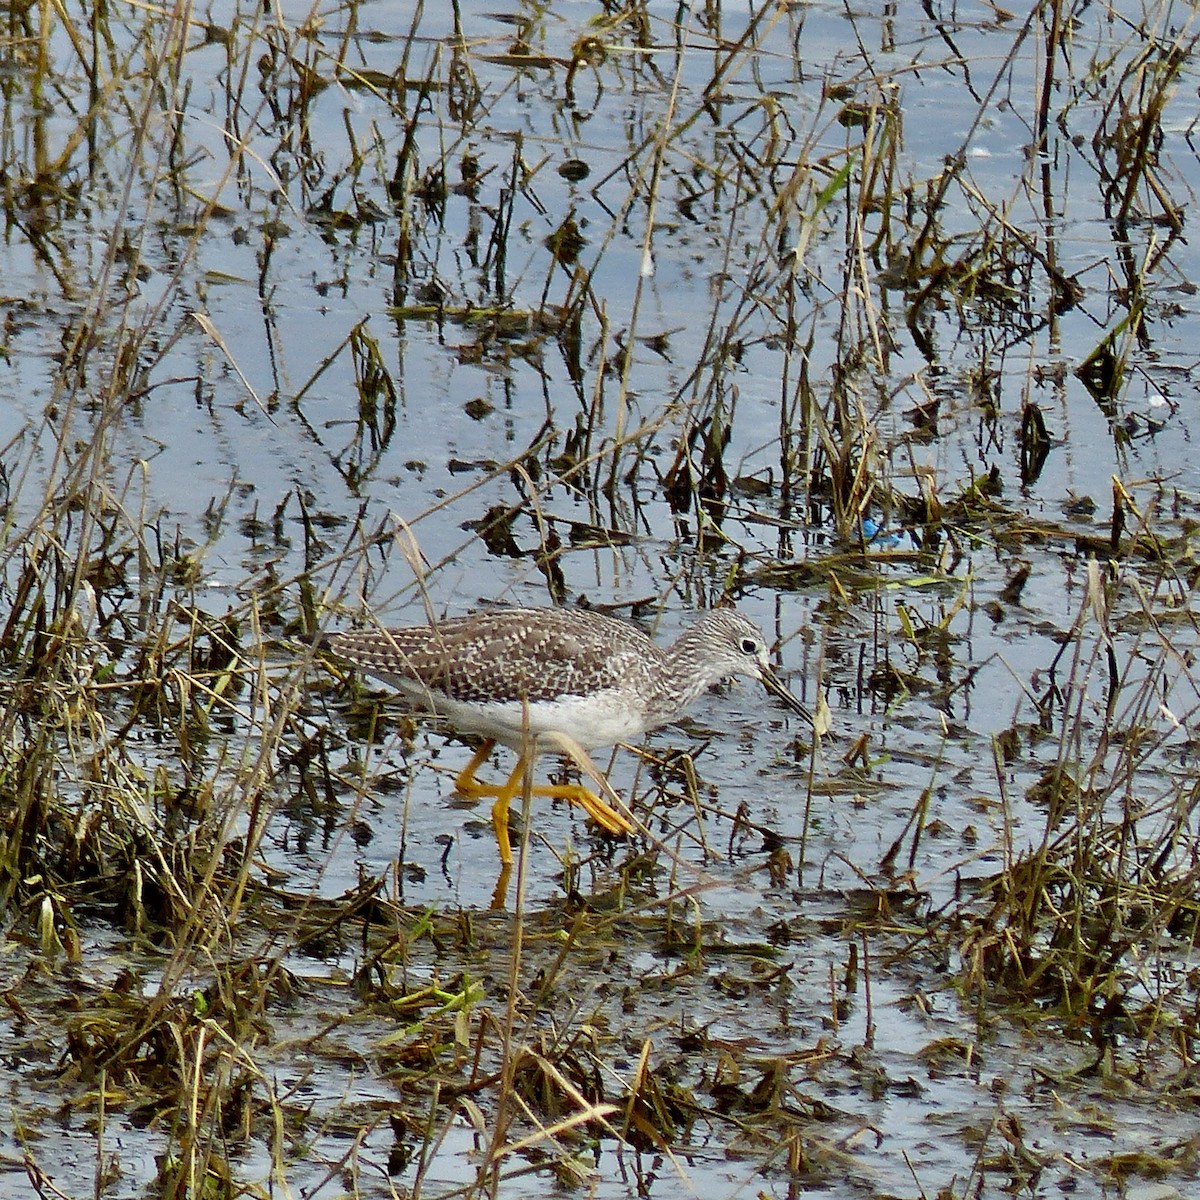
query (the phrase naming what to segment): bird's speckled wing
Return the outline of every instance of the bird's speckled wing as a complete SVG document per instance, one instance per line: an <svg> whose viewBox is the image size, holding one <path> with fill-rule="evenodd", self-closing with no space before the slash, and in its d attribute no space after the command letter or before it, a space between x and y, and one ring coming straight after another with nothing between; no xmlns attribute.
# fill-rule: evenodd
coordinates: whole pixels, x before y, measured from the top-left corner
<svg viewBox="0 0 1200 1200"><path fill-rule="evenodd" d="M371 630L329 635L326 646L366 672L392 682L405 681L462 702L537 701L593 694L641 677L660 650L636 627L606 616L581 610L503 609L443 621L434 626Z"/></svg>

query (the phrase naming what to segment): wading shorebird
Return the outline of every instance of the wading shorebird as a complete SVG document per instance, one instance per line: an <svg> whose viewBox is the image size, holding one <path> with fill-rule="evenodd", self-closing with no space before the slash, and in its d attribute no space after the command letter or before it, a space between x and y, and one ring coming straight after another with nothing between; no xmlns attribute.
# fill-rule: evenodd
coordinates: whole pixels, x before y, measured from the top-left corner
<svg viewBox="0 0 1200 1200"><path fill-rule="evenodd" d="M493 797L492 820L502 862L507 867L513 860L508 828L509 805L520 791L527 766L545 748L566 750L598 780L604 778L587 759L586 751L632 740L679 717L699 696L723 680L739 674L757 678L772 695L811 724L812 716L776 675L769 663L765 636L748 618L730 607L706 611L670 646L662 648L631 623L590 610L547 607L495 608L422 626L325 634L319 644L363 672L385 682L422 709L441 715L460 734L476 734L485 740L456 779L457 791L470 798ZM532 787L532 795L565 799L580 805L597 824L614 835L634 832L632 822L589 788L571 784ZM480 783L474 775L498 741L515 750L519 759L505 784Z"/></svg>

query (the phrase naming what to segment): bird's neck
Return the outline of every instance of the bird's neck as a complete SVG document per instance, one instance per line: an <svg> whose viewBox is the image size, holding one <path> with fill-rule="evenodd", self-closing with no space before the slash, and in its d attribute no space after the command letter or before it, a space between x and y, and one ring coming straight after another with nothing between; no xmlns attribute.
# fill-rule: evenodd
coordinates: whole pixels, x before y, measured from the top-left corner
<svg viewBox="0 0 1200 1200"><path fill-rule="evenodd" d="M669 721L677 717L719 680L720 674L704 670L707 658L703 653L703 633L694 627L685 632L671 645L664 650L667 669L657 690L654 707L663 714L662 721Z"/></svg>

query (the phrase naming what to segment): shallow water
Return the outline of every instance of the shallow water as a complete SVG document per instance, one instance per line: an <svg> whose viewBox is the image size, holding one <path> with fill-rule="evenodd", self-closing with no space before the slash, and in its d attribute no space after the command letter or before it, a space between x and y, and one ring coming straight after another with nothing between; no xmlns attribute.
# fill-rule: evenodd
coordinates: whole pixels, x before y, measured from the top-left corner
<svg viewBox="0 0 1200 1200"><path fill-rule="evenodd" d="M1190 1143L1191 1117L1120 1073L1074 1076L1093 1053L1083 1026L969 1007L943 965L907 951L923 919L1044 836L1047 811L1030 790L1069 740L1082 762L1123 770L1097 742L1109 719L1102 639L1088 603L1085 537L1108 538L1114 475L1172 537L1170 562L1125 561L1110 610L1126 696L1146 705L1163 743L1130 771L1128 795L1152 807L1193 770L1190 540L1200 486L1191 449L1199 266L1186 226L1196 186L1194 57L1185 60L1161 117L1154 178L1122 232L1102 186L1116 154L1092 133L1115 116L1109 79L1151 46L1116 9L1081 5L1056 75L1049 146L1029 152L1044 34L981 9L969 19L821 3L692 13L677 35L674 5L646 6L647 33L577 2L540 10L462 12L466 46L455 64L451 8L332 8L300 39L304 8L209 10L232 48L193 29L181 69L190 86L172 186L141 158L127 203L119 191L133 152L120 114L105 119L101 164L67 171L82 201L59 207L40 258L18 225L0 245L8 369L0 373L0 427L13 542L37 514L56 445L99 438L101 370L71 399L58 370L63 333L96 288L113 299L97 336L111 347L126 323L155 329L138 388L106 430L114 492L196 551L200 574L179 598L216 617L305 576L337 625L364 613L395 624L493 601L551 602L535 552L558 537L565 599L620 606L646 601L663 640L734 582L739 605L779 642L781 670L805 703L828 702L830 729L809 758L809 735L749 683L709 697L648 747L694 752L700 813L677 776L664 796L627 749L610 772L663 855L638 901L653 912L678 888L706 940L760 944L782 929L786 985L756 986L742 960L709 953L692 967L622 930L609 960L581 962L574 985L622 1043L608 1086L618 1099L647 1038L661 1072L706 1096L721 1055L676 1050L681 1028L704 1028L754 1069L784 1058L788 1116L758 1138L752 1124L700 1119L667 1156L603 1141L578 1151L587 1195L965 1195L976 1182L1036 1194L1117 1195L1140 1180L1136 1153ZM261 859L294 893L332 899L375 877L405 910L472 913L500 944L466 965L423 944L409 968L418 979L468 970L486 977L482 1008L505 1010L507 917L486 914L498 868L487 816L450 795L468 748L397 713L373 746L347 725L347 702L314 665L300 694L292 641L272 649L273 682L298 710L295 740L324 728L344 787L319 813L281 764ZM271 1089L310 1111L308 1157L291 1144L283 1177L295 1195L380 1195L414 1184L414 1167L389 1177L390 1114L407 1096L379 1065L393 1019L361 1012L347 983L367 953L349 937L324 959L284 956L305 986L254 1053ZM0 1074L20 1124L0 1141L0 1193L41 1195L21 1162L31 1156L66 1194L92 1194L98 1155L120 1163L102 1195L145 1195L170 1128L136 1123L114 1103L100 1148L81 1080L26 1064L27 1022L0 1017ZM917 556L904 514L868 509L907 542L809 577L785 569L847 552L826 494L805 494L805 465L855 435L857 413L872 432L860 456L903 497L934 494L947 508L941 553ZM596 847L577 809L536 802L523 905L537 916L617 888L630 848ZM720 532L669 500L666 479L679 447L713 413L729 424ZM591 290L578 339L455 316L468 306L531 312L584 286L545 244L571 215ZM1143 322L1115 397L1100 404L1073 371L1124 318L1134 289ZM428 1196L475 1184L482 1137L456 1112L419 1182ZM59 147L78 126L67 104L40 120L21 82L6 99L5 157L16 170L32 133ZM901 214L920 213L956 155L965 159L936 215L944 260L906 276ZM256 738L259 698L246 694L210 758L230 781ZM100 923L81 932L90 988L142 953ZM896 171L890 211L863 191L819 196L846 159ZM984 531L952 504L992 470L1009 524ZM1019 430L1026 403L1041 407L1052 443L1043 469L1022 483ZM818 406L841 394L849 416L823 443L799 417L802 357ZM363 320L393 390L367 397L346 339ZM914 911L864 929L854 904L872 888L914 895ZM230 1155L240 1182L268 1186L272 1157L260 1130ZM282 112L302 90L281 43L326 84L305 107L302 145ZM831 1017L851 945L872 956L871 978ZM509 549L487 547L475 528L494 506L517 506ZM230 115L239 52L276 53ZM564 62L585 35L606 43L567 94ZM542 1194L547 1176L504 1162L504 1195ZM1045 259L1084 289L1076 307L1056 311ZM1167 41L1195 15L1162 4L1141 18ZM404 204L388 189L409 132L416 151ZM53 39L64 90L84 84L64 33ZM138 269L103 277L103 254L125 237ZM1053 679L1066 694L1047 731L1032 703ZM395 72L404 55L409 87L388 92L349 73ZM1074 669L1054 659L1077 618L1087 627ZM139 764L149 773L178 759L147 734ZM652 197L647 141L673 128ZM781 880L770 877L764 830L792 856ZM50 1021L59 980L20 999ZM1170 241L1162 195L1180 204L1185 237ZM513 61L514 22L527 22L528 67ZM35 946L9 947L14 980L36 959ZM940 264L962 277L916 301ZM994 739L1017 728L1020 753L1005 762ZM922 839L909 856L914 811L928 792ZM123 49L135 38L132 12L111 26ZM780 1157L784 1125L810 1165ZM575 1029L580 1013L561 997L553 1018ZM346 1045L307 1042L332 1021ZM1023 563L1030 579L1014 598L1004 590ZM156 984L154 955L138 962L150 995ZM554 943L522 961L529 980ZM595 454L574 485L557 476ZM864 239L849 231L861 195ZM932 426L912 411L939 400ZM1164 956L1187 969L1183 943ZM734 829L742 805L756 831ZM1195 1172L1182 1150L1176 1180Z"/></svg>

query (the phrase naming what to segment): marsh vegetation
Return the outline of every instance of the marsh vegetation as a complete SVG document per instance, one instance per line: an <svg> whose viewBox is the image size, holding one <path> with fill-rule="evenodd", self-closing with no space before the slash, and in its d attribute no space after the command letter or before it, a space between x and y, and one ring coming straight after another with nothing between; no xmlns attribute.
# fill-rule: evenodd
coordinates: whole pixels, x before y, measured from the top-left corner
<svg viewBox="0 0 1200 1200"><path fill-rule="evenodd" d="M406 5L70 5L6 6L0 184L7 234L0 248L0 597L0 1193L7 1197L521 1196L553 1188L584 1196L916 1196L1185 1194L1197 1176L1197 617L1200 476L1191 448L1198 365L1196 9L1186 4L884 5ZM776 639L780 671L819 719L816 737L748 687L708 698L690 720L614 757L609 776L642 825L631 840L604 839L567 805L534 805L507 907L488 909L498 867L486 815L454 803L451 782L470 750L315 654L321 628L466 611L486 602L592 603L669 637L693 610L733 599Z"/></svg>

